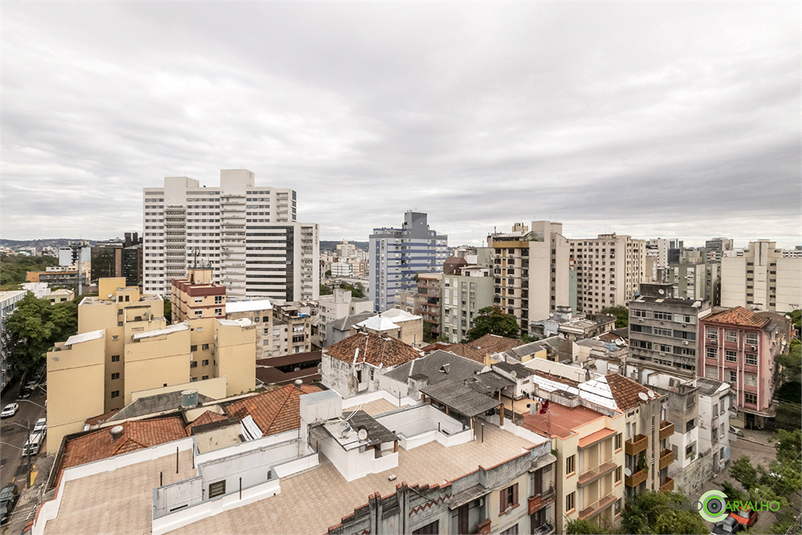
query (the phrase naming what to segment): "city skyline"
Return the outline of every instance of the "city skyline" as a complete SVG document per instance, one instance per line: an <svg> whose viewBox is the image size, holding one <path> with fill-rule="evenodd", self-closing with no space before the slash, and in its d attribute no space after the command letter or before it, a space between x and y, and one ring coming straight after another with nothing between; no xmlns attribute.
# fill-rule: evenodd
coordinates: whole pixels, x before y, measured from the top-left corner
<svg viewBox="0 0 802 535"><path fill-rule="evenodd" d="M563 223L567 238L586 238L609 231L641 238L680 238L693 247L714 236L733 237L737 248L763 237L787 249L800 244L800 37L798 4L490 4L310 5L264 4L96 4L7 4L2 23L4 107L2 206L3 239L62 238L108 239L142 229L142 189L169 176L187 176L217 187L221 168L245 168L257 173L257 186L287 187L298 191L298 220L319 223L321 239L366 241L374 228L393 225L407 209L428 213L431 226L449 237L449 244L479 245L494 228L505 233L515 221L549 220Z"/></svg>

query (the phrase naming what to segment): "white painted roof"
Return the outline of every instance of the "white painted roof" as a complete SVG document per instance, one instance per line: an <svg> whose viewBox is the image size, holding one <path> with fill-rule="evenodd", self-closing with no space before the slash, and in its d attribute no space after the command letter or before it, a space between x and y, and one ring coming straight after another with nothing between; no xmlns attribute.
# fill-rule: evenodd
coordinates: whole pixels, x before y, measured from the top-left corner
<svg viewBox="0 0 802 535"><path fill-rule="evenodd" d="M248 312L264 310L270 310L273 308L269 299L262 299L258 300L254 300L233 302L226 302L226 313L233 313Z"/></svg>
<svg viewBox="0 0 802 535"><path fill-rule="evenodd" d="M238 319L230 320L222 319L218 320L220 325L227 326L231 326L246 327L252 324L251 320L244 318L240 318Z"/></svg>
<svg viewBox="0 0 802 535"><path fill-rule="evenodd" d="M612 409L617 410L618 408L613 397L605 377L601 377L579 384L580 396L581 397L593 403Z"/></svg>
<svg viewBox="0 0 802 535"><path fill-rule="evenodd" d="M379 332L401 328L396 324L392 322L392 321L381 316L377 315L367 319L357 324L357 326L363 327L370 330Z"/></svg>
<svg viewBox="0 0 802 535"><path fill-rule="evenodd" d="M147 338L154 337L171 334L177 332L188 330L189 326L186 321L181 323L169 326L165 328L141 333L137 333L133 335L133 339L136 340Z"/></svg>
<svg viewBox="0 0 802 535"><path fill-rule="evenodd" d="M263 433L262 431L251 415L247 415L246 417L241 420L241 427L243 432L242 434L246 441L255 440L262 437Z"/></svg>
<svg viewBox="0 0 802 535"><path fill-rule="evenodd" d="M65 346L70 346L79 343L102 338L104 335L104 329L92 331L71 336L65 343Z"/></svg>
<svg viewBox="0 0 802 535"><path fill-rule="evenodd" d="M386 311L381 314L382 317L387 318L395 322L421 319L421 316L417 316L409 313L405 310L393 308Z"/></svg>

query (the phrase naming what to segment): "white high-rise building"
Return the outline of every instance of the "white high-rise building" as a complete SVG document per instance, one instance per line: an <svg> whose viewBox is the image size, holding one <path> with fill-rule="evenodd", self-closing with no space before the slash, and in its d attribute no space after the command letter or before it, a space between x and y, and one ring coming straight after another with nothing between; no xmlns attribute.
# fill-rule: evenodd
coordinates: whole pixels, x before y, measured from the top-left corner
<svg viewBox="0 0 802 535"><path fill-rule="evenodd" d="M221 170L220 188L207 188L194 179L183 177L166 177L162 188L144 188L143 245L144 293L170 295L172 278L186 277L188 267L210 266L214 272L214 281L225 284L229 299L265 297L283 301L317 299L319 295L319 233L317 224L296 222L296 192L291 189L256 186L254 172L243 170Z"/></svg>
<svg viewBox="0 0 802 535"><path fill-rule="evenodd" d="M802 306L802 258L785 257L781 249L776 248L776 242L764 239L749 243L748 248L744 249L741 256L724 256L721 262L721 305L725 307L734 307L739 306L751 309L774 311L784 313L792 311Z"/></svg>

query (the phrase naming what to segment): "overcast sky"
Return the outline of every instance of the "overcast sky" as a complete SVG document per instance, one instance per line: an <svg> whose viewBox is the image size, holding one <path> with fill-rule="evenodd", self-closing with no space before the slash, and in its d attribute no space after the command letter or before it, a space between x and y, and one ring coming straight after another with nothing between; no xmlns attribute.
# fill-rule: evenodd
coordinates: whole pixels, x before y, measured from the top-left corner
<svg viewBox="0 0 802 535"><path fill-rule="evenodd" d="M164 176L190 176L211 187L219 184L219 169L244 167L256 173L256 185L294 188L298 196L298 220L320 224L321 238L366 240L373 227L401 225L405 210L427 211L431 228L449 235L449 244L480 244L494 227L507 232L512 222L546 219L562 222L565 236L576 239L610 231L640 237L684 238L687 245L702 245L705 238L724 235L743 247L751 239L768 238L787 248L802 243L802 189L800 177L800 3L357 3L2 3L2 237L12 239L75 237L106 239L142 229L142 187L161 187Z"/></svg>

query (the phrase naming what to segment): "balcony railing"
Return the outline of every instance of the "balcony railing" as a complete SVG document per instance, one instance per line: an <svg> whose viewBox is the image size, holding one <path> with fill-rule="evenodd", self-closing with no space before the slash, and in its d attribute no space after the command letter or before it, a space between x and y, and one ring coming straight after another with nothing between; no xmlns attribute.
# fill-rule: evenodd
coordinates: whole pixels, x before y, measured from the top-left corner
<svg viewBox="0 0 802 535"><path fill-rule="evenodd" d="M580 474L577 481L577 485L585 485L606 474L614 470L617 466L613 458L611 458L588 470Z"/></svg>
<svg viewBox="0 0 802 535"><path fill-rule="evenodd" d="M663 482L663 483L659 488L660 491L673 491L674 487L674 480L671 478L666 477Z"/></svg>
<svg viewBox="0 0 802 535"><path fill-rule="evenodd" d="M674 461L674 455L673 451L668 449L661 450L659 461L659 469L661 470L665 468L669 465Z"/></svg>
<svg viewBox="0 0 802 535"><path fill-rule="evenodd" d="M536 535L547 535L554 531L554 524L550 520L542 525L534 529L533 532Z"/></svg>
<svg viewBox="0 0 802 535"><path fill-rule="evenodd" d="M642 469L629 476L625 476L625 482L626 486L632 487L636 487L646 480L648 473L647 469Z"/></svg>
<svg viewBox="0 0 802 535"><path fill-rule="evenodd" d="M661 441L673 435L674 431L674 424L666 421L662 421L660 427L659 436Z"/></svg>
<svg viewBox="0 0 802 535"><path fill-rule="evenodd" d="M615 496L611 493L610 493L592 503L588 506L580 510L579 515L579 519L582 520L586 519L600 512L605 508L613 504L616 500Z"/></svg>
<svg viewBox="0 0 802 535"><path fill-rule="evenodd" d="M625 442L625 453L628 455L635 455L643 451L645 451L648 446L648 436L640 434Z"/></svg>

